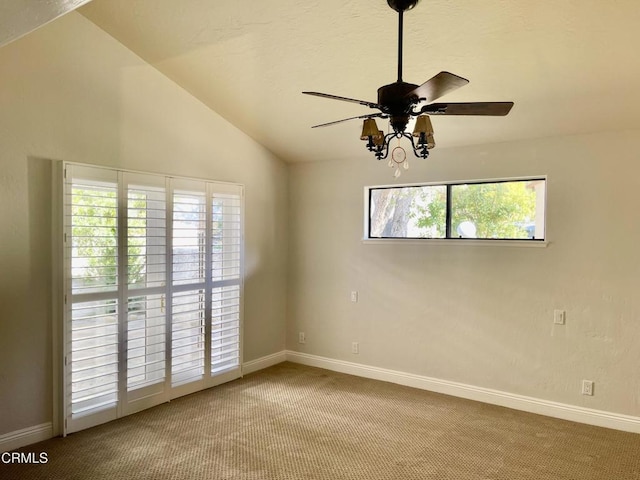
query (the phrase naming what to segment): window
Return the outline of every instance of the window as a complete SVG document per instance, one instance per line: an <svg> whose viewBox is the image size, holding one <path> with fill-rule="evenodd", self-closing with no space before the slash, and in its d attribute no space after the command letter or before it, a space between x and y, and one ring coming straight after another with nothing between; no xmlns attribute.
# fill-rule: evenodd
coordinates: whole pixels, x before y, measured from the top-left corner
<svg viewBox="0 0 640 480"><path fill-rule="evenodd" d="M492 240L519 240L540 241L545 239L545 194L546 180L542 178L457 183L434 185L413 185L386 187L367 187L366 239L469 239Z"/></svg>
<svg viewBox="0 0 640 480"><path fill-rule="evenodd" d="M65 258L65 417L66 432L77 431L240 376L242 273L242 186L175 178L70 164L65 164L64 200Z"/></svg>

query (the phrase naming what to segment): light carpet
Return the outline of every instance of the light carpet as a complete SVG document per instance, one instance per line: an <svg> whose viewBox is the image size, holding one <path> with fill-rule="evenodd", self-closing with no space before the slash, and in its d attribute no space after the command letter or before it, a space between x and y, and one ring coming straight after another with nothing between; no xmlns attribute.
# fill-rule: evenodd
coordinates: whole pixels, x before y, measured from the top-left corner
<svg viewBox="0 0 640 480"><path fill-rule="evenodd" d="M26 447L21 452L47 452L49 463L36 465L0 465L0 478L15 480L96 479L129 480L200 479L329 480L352 479L401 480L413 479L464 480L490 479L501 480L640 480L640 435L579 424L396 385L289 363L283 363L240 379L98 427Z"/></svg>

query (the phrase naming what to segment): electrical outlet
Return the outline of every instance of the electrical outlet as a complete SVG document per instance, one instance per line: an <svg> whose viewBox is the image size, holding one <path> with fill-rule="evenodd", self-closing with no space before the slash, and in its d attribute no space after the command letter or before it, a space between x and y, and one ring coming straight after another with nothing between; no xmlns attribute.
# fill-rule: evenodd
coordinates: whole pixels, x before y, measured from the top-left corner
<svg viewBox="0 0 640 480"><path fill-rule="evenodd" d="M589 380L583 380L582 383L582 392L580 392L584 395L593 396L594 394L594 382Z"/></svg>
<svg viewBox="0 0 640 480"><path fill-rule="evenodd" d="M352 342L352 346L351 350L353 354L358 354L359 352L359 343L357 342Z"/></svg>
<svg viewBox="0 0 640 480"><path fill-rule="evenodd" d="M299 332L299 343L302 344L306 343L306 337L304 332Z"/></svg>
<svg viewBox="0 0 640 480"><path fill-rule="evenodd" d="M561 325L565 325L566 313L564 310L554 310L554 324Z"/></svg>
<svg viewBox="0 0 640 480"><path fill-rule="evenodd" d="M356 291L352 291L351 294L351 302L356 303L358 302L358 292Z"/></svg>

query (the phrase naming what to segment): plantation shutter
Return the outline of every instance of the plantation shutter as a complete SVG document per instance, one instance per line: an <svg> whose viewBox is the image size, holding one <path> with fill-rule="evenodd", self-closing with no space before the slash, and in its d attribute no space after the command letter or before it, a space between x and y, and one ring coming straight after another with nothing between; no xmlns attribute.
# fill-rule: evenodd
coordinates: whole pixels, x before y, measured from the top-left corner
<svg viewBox="0 0 640 480"><path fill-rule="evenodd" d="M119 344L120 338L118 318L120 308L118 290L118 185L116 172L92 169L76 166L67 168L67 182L65 196L65 226L67 238L65 245L67 260L66 278L67 282L66 309L67 324L66 347L66 377L65 394L70 427L83 428L82 418L91 417L100 422L116 419L119 390Z"/></svg>
<svg viewBox="0 0 640 480"><path fill-rule="evenodd" d="M211 275L213 284L211 298L212 320L211 351L211 374L239 365L240 353L241 245L242 238L241 225L241 192L236 188L230 187L225 189L220 186L212 193L212 271Z"/></svg>
<svg viewBox="0 0 640 480"><path fill-rule="evenodd" d="M126 302L127 306L126 321L126 403L123 407L126 412L133 412L166 400L166 350L167 346L166 323L167 270L166 265L167 249L166 228L167 216L166 181L163 177L126 173L123 178L126 189L126 204L127 208L126 223Z"/></svg>
<svg viewBox="0 0 640 480"><path fill-rule="evenodd" d="M117 418L185 394L237 378L241 375L242 263L242 186L175 178L71 164L65 164L64 222L65 230L65 380L64 384L65 432L69 433Z"/></svg>
<svg viewBox="0 0 640 480"><path fill-rule="evenodd" d="M172 337L172 386L177 387L203 380L205 373L206 298L205 280L208 267L206 233L207 229L206 198L206 185L202 182L183 181L175 182L173 194L173 239L172 250L173 254ZM183 390L191 391L192 387Z"/></svg>

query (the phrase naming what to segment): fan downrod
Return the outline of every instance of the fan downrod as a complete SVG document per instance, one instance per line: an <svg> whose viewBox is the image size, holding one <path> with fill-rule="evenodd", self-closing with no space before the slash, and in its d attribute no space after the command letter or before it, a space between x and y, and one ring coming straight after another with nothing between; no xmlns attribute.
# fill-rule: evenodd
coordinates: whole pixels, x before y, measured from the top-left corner
<svg viewBox="0 0 640 480"><path fill-rule="evenodd" d="M418 4L420 0L387 0L388 5L394 10L398 12L403 12L409 10L413 8Z"/></svg>

